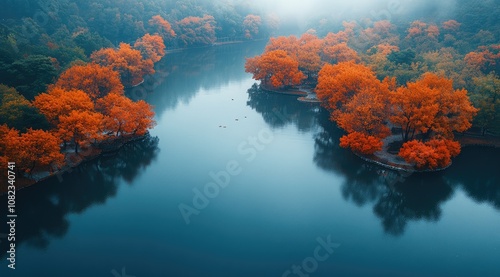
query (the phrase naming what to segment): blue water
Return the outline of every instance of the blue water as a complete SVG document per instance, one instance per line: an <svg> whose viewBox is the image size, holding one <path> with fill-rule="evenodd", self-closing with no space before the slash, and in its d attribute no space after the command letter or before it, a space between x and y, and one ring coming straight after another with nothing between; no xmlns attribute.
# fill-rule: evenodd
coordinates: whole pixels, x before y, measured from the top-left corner
<svg viewBox="0 0 500 277"><path fill-rule="evenodd" d="M7 269L6 239L1 238L0 276L115 276L263 276L500 276L500 193L499 150L484 148L465 148L449 169L440 173L407 175L389 171L365 163L348 151L337 147L341 131L328 121L328 114L317 106L297 102L295 97L265 94L251 89L254 82L244 71L244 58L262 53L264 43L249 43L192 50L167 55L157 69L157 75L128 94L135 98L144 98L155 106L157 125L151 132L151 138L126 147L115 156L105 157L82 166L72 172L18 192L16 270ZM3 196L0 203L7 203Z"/></svg>

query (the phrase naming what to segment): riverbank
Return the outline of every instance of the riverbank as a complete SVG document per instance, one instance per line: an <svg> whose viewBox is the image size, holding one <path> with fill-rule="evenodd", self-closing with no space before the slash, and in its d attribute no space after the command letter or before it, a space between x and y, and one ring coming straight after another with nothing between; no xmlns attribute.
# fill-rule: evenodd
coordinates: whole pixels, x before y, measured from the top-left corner
<svg viewBox="0 0 500 277"><path fill-rule="evenodd" d="M260 86L262 90L266 91L266 92L279 94L286 95L299 96L297 100L301 102L310 103L320 104L321 102L317 99L316 95L312 90L311 88L301 86L297 87L293 87L289 89L283 89L271 88L265 85L261 84Z"/></svg>
<svg viewBox="0 0 500 277"><path fill-rule="evenodd" d="M408 163L402 158L395 154L390 153L391 144L396 143L400 140L400 135L396 134L388 137L383 140L383 149L371 155L364 155L357 153L354 154L365 161L388 169L412 173L421 172L436 172L445 170L453 164L451 163L445 167L431 170L422 170L416 169L414 165ZM478 147L500 148L500 137L490 135L480 136L476 136L468 134L463 134L455 139L460 143L462 148L467 147L480 146Z"/></svg>
<svg viewBox="0 0 500 277"><path fill-rule="evenodd" d="M226 41L220 42L216 42L212 44L209 44L201 46L191 47L183 47L167 49L165 52L167 54L176 53L181 52L185 50L196 49L202 49L217 46L229 45L234 44L239 44L247 42L251 42L266 41L269 39L267 38L263 39L245 40Z"/></svg>
<svg viewBox="0 0 500 277"><path fill-rule="evenodd" d="M150 135L148 131L145 135L122 138L108 142L101 142L98 146L81 149L79 153L74 152L72 149L66 149L61 153L65 154L65 164L62 168L54 169L54 167L48 166L42 168L32 173L30 177L18 175L15 183L16 191L29 187L43 181L56 177L61 179L62 174L73 171L73 169L85 163L92 161L105 155L113 155L123 148L126 145L147 139ZM0 187L0 196L1 196L7 193L7 186L2 184Z"/></svg>

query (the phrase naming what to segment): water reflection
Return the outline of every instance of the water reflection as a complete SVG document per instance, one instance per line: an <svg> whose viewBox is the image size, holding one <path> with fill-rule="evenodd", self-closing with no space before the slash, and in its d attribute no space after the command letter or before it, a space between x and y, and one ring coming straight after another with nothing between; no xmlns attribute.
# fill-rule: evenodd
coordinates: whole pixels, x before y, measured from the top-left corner
<svg viewBox="0 0 500 277"><path fill-rule="evenodd" d="M297 96L281 95L266 92L260 89L256 83L248 91L248 98L247 105L257 112L261 114L265 122L273 128L280 128L292 123L295 126L302 132L308 132L317 126L316 121L316 115L320 108L315 104L299 102Z"/></svg>
<svg viewBox="0 0 500 277"><path fill-rule="evenodd" d="M169 54L155 68L156 74L149 77L143 85L132 90L132 96L148 95L148 102L153 103L158 117L166 110L173 109L180 103L188 103L201 90L208 90L221 87L227 85L232 82L244 80L249 76L244 71L245 58L252 57L261 53L266 43L262 42L251 42L240 44L232 44L196 49L191 49Z"/></svg>
<svg viewBox="0 0 500 277"><path fill-rule="evenodd" d="M500 211L500 174L499 165L500 149L480 147L465 147L459 157L453 161L453 165L447 171L446 175L449 180L461 187L471 198L480 203L485 202L490 204Z"/></svg>
<svg viewBox="0 0 500 277"><path fill-rule="evenodd" d="M122 178L130 184L141 172L143 168L151 163L156 157L158 153L158 138L148 136L144 139L126 145L113 156L102 157L95 161L85 163L73 170L73 172L64 174L61 181L54 178L18 192L18 200L16 204L16 214L22 215L16 223L16 245L25 244L38 248L45 249L53 238L61 238L67 233L69 226L67 216L71 213L82 213L91 206L103 204L111 197L115 196ZM3 242L0 245L0 258L5 256L7 249L7 244ZM7 214L5 205L0 205L0 214ZM6 196L2 196L0 202L7 203Z"/></svg>
<svg viewBox="0 0 500 277"><path fill-rule="evenodd" d="M441 173L419 174L410 175L409 173L387 170L381 167L364 162L349 151L339 147L339 139L342 133L329 119L328 113L323 110L318 116L318 122L322 128L315 138L315 149L314 162L322 169L334 172L343 176L345 180L341 188L343 197L359 206L372 205L375 215L380 218L383 227L386 233L397 236L403 234L408 222L418 220L437 221L441 215L440 205L449 199L452 194L452 188L444 180Z"/></svg>

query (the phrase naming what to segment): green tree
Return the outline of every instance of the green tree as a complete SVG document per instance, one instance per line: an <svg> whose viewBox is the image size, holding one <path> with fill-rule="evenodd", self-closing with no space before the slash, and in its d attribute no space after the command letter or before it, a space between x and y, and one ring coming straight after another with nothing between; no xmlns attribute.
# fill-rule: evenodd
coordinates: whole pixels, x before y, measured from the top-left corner
<svg viewBox="0 0 500 277"><path fill-rule="evenodd" d="M40 129L48 129L49 125L45 118L25 97L21 95L14 89L0 84L0 125L5 124L12 128L14 128L23 132L29 128Z"/></svg>

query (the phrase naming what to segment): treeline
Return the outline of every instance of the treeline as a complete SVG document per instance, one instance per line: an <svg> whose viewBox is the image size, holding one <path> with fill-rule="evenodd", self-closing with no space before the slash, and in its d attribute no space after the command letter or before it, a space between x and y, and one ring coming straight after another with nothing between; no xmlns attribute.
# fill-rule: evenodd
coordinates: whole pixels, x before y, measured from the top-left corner
<svg viewBox="0 0 500 277"><path fill-rule="evenodd" d="M66 0L21 0L19 1L8 1L2 6L0 26L0 83L14 88L29 100L33 99L37 94L46 90L46 86L75 61L88 61L91 54L100 49L118 47L120 42L133 43L136 38L143 36L147 33L160 35L169 49L180 47L188 47L210 45L218 41L265 38L277 29L280 20L270 14L262 14L243 1L233 0L205 1L186 0L176 1L155 1L145 0L141 1L81 0L72 1Z"/></svg>
<svg viewBox="0 0 500 277"><path fill-rule="evenodd" d="M81 61L74 63L60 75L54 83L49 85L45 92L34 95L33 99L28 99L15 89L4 85L0 85L1 112L0 117L0 162L5 165L9 161L16 162L16 167L20 172L32 174L35 170L51 172L66 165L66 155L78 154L81 148L90 149L89 153L99 153L99 147L143 135L155 125L153 108L143 100L135 102L124 95L125 86L133 86L139 84L145 75L154 73L154 63L159 61L165 54L165 46L161 35L146 34L132 44L120 43L118 48L104 48L93 52L88 63Z"/></svg>
<svg viewBox="0 0 500 277"><path fill-rule="evenodd" d="M344 29L336 33L329 33L322 38L318 37L315 30L310 30L299 38L294 36L271 38L263 54L247 60L246 71L253 73L255 79L260 80L264 86L282 89L305 84L314 86L319 99L332 112L331 119L349 134L341 138L341 146L350 148L356 152L370 155L382 149L384 139L391 135L394 126L401 132L402 147L398 150L400 156L420 169L445 167L460 151L460 145L454 141L454 133L467 131L473 124L483 132L500 133L500 81L499 77L500 47L496 40L477 47L473 52L463 52L463 42L472 38L461 32L462 23L452 19L435 24L416 20L407 25L403 36L398 31L401 27L386 21L371 22L368 26L354 21L344 23Z"/></svg>

